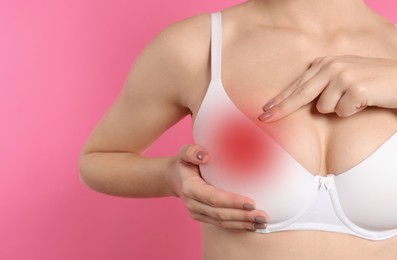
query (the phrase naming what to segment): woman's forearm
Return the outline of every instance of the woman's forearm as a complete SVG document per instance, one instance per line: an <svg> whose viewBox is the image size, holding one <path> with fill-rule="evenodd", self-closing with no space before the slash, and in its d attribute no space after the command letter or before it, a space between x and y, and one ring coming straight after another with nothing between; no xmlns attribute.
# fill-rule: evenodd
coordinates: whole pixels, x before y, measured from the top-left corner
<svg viewBox="0 0 397 260"><path fill-rule="evenodd" d="M115 196L145 198L146 197L153 197L176 196L167 183L166 176L170 171L172 163L177 157L158 157L154 158L144 157L136 154L124 152L94 152L80 155L79 162L80 179L89 187L99 192Z"/></svg>

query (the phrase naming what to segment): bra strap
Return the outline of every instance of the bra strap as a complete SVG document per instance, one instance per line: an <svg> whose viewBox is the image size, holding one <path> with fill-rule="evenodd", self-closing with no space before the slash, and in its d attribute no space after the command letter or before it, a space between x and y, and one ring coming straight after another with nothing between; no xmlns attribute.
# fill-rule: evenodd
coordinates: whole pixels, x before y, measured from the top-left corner
<svg viewBox="0 0 397 260"><path fill-rule="evenodd" d="M221 12L219 11L220 12L211 13L211 76L212 80L216 79L220 79L221 75L221 57L222 35L222 23Z"/></svg>

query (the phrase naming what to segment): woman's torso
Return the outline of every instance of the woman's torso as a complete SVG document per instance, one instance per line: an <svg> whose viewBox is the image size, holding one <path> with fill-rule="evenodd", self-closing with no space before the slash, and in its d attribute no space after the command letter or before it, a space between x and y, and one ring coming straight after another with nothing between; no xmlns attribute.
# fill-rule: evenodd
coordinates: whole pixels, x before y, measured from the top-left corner
<svg viewBox="0 0 397 260"><path fill-rule="evenodd" d="M390 27L377 28L367 32L336 36L328 39L300 34L296 32L287 33L266 28L255 27L247 18L243 23L241 17L249 16L248 9L240 5L222 11L222 70L221 77L226 92L236 106L261 127L261 122L254 120L261 113L263 105L272 97L279 93L301 74L314 58L321 56L349 54L363 56L397 59L397 28L394 33ZM329 172L342 173L359 163L397 131L397 119L395 111L373 107L369 107L353 116L341 118L334 114L323 115L317 111L313 101L279 122L271 123L275 139L310 173L324 175ZM202 223L203 259L328 259L340 257L346 259L397 259L397 237L381 241L371 241L343 234L315 231L292 231L261 234L228 230ZM210 15L202 15L194 20L200 24L203 45L194 49L197 68L196 80L183 93L186 106L191 110L194 121L211 79L209 54L210 34Z"/></svg>

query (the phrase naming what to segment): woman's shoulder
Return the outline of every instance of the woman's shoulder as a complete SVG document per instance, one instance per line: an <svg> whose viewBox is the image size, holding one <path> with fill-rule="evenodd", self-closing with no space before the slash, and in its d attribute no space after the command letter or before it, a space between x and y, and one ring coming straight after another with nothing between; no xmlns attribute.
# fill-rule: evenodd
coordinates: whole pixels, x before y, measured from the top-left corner
<svg viewBox="0 0 397 260"><path fill-rule="evenodd" d="M176 21L164 28L161 32L166 32L171 34L175 34L176 37L181 34L186 37L190 37L199 36L197 35L205 33L205 30L210 31L210 26L211 13L207 12L203 12Z"/></svg>
<svg viewBox="0 0 397 260"><path fill-rule="evenodd" d="M202 13L174 22L160 30L149 42L135 59L131 73L131 77L135 77L135 81L146 82L146 91L163 93L163 98L169 97L173 101L185 106L187 97L191 94L190 90L194 88L198 75L203 75L208 64L208 58L210 42L210 34L211 28L210 13ZM147 84L149 79L154 84Z"/></svg>
<svg viewBox="0 0 397 260"><path fill-rule="evenodd" d="M159 48L165 52L171 52L174 56L174 60L182 62L188 68L195 65L195 63L200 61L203 57L203 52L208 51L210 41L211 23L211 13L200 13L177 21L163 28L157 35L153 41L157 42Z"/></svg>

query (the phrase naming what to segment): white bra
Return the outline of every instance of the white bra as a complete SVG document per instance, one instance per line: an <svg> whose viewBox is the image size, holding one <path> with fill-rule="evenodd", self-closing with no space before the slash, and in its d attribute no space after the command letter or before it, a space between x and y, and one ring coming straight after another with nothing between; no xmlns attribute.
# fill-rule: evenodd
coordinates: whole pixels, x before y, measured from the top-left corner
<svg viewBox="0 0 397 260"><path fill-rule="evenodd" d="M397 234L397 133L394 134L368 157L357 165L345 172L337 176L330 174L326 176L312 175L276 142L249 119L237 108L224 90L221 79L221 12L211 13L211 68L212 78L193 125L193 135L195 143L205 148L211 155L211 160L206 164L200 166L201 175L206 182L224 190L244 195L255 200L257 208L268 212L269 222L266 229L255 231L261 233L267 233L291 230L318 230L348 234L371 240L380 240L389 238ZM220 137L215 134L226 114L230 115L251 127L252 133L260 135L263 140L283 162L270 166L263 164L259 173L246 178L240 178L226 170L217 158L222 158L214 141ZM269 180L270 173L277 177Z"/></svg>

